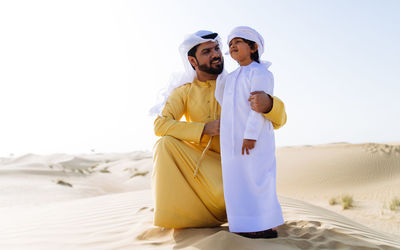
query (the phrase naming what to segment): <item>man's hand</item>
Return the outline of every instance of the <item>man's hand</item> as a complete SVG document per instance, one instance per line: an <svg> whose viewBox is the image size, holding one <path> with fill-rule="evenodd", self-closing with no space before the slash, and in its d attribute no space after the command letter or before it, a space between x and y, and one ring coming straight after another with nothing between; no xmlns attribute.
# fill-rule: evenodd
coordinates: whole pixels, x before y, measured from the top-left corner
<svg viewBox="0 0 400 250"><path fill-rule="evenodd" d="M247 155L249 155L249 150L254 148L256 143L256 140L246 139L243 140L242 149L242 154L243 156L246 150Z"/></svg>
<svg viewBox="0 0 400 250"><path fill-rule="evenodd" d="M220 120L216 120L206 123L204 128L203 133L204 134L211 136L214 136L219 135L220 131Z"/></svg>
<svg viewBox="0 0 400 250"><path fill-rule="evenodd" d="M252 110L253 110L259 113L267 113L271 110L273 105L273 101L271 97L263 91L255 91L250 93L251 95L248 100L250 103Z"/></svg>

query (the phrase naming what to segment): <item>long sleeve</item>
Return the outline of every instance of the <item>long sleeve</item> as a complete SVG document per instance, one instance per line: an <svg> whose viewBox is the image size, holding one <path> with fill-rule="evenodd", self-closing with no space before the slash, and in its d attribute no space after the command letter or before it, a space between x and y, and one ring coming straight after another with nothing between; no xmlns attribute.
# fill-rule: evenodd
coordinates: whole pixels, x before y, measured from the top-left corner
<svg viewBox="0 0 400 250"><path fill-rule="evenodd" d="M263 115L266 119L270 120L272 124L274 129L278 129L285 125L287 120L287 116L284 103L278 98L274 96L271 95L271 96L273 100L273 104L272 108L268 113L264 113Z"/></svg>
<svg viewBox="0 0 400 250"><path fill-rule="evenodd" d="M263 91L268 94L273 95L273 78L272 73L266 70L259 70L255 69L250 79L250 86L251 92L256 91ZM265 122L263 115L252 110L251 109L247 120L246 125L244 136L245 139L250 139L257 140L261 132L263 126Z"/></svg>
<svg viewBox="0 0 400 250"><path fill-rule="evenodd" d="M154 131L156 136L172 136L178 139L187 141L191 142L200 143L202 133L204 129L205 123L180 121L182 117L186 111L186 104L187 94L189 89L189 85L184 85L174 90L169 97L162 112L162 116L157 117L154 123Z"/></svg>

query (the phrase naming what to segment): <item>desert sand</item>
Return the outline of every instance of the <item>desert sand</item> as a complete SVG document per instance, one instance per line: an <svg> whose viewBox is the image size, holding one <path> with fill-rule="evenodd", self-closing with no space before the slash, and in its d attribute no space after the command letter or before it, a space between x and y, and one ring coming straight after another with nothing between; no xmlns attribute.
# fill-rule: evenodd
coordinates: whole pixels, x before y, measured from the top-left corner
<svg viewBox="0 0 400 250"><path fill-rule="evenodd" d="M151 190L152 152L145 152L69 155L64 154L42 155L31 154L0 158L0 249L214 249L400 249L400 207L390 209L390 205L396 197L400 200L400 144L359 144L336 143L328 145L284 147L277 149L277 190L284 214L285 224L279 227L279 239L248 239L229 232L227 224L214 228L166 229L152 226L153 207ZM341 198L344 194L353 197L352 207L342 209ZM337 200L336 205L330 205L329 200Z"/></svg>

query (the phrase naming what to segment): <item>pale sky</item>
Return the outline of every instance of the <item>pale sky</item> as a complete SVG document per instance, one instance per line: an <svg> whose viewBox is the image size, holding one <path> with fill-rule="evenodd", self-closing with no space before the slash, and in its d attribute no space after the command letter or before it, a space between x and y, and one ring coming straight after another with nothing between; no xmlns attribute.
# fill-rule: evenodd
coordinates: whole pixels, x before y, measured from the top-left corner
<svg viewBox="0 0 400 250"><path fill-rule="evenodd" d="M276 144L280 146L345 142L357 143L368 142L400 142L400 77L400 1L352 0L319 1L315 0L245 1L103 1L99 0L89 1L24 1L6 0L0 3L0 156L17 155L28 153L46 154L61 153L115 152L125 152L139 150L151 151L156 138L153 132L153 117L148 116L148 111L156 100L157 91L165 85L171 73L183 70L177 48L186 34L202 29L218 32L225 44L227 35L235 26L246 25L255 28L265 38L266 50L262 58L273 63L270 69L275 78L275 94L285 102L288 119L287 124L276 132ZM226 54L225 64L228 71L234 70L238 65Z"/></svg>

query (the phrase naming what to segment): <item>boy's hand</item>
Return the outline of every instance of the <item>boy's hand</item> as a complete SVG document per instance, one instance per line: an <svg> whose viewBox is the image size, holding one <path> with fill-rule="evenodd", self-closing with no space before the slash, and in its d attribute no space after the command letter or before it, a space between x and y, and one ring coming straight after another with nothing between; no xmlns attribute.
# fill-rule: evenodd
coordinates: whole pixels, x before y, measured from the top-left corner
<svg viewBox="0 0 400 250"><path fill-rule="evenodd" d="M256 143L256 140L246 139L243 140L242 151L242 155L244 155L245 150L247 154L248 156L249 154L249 150L254 148Z"/></svg>

